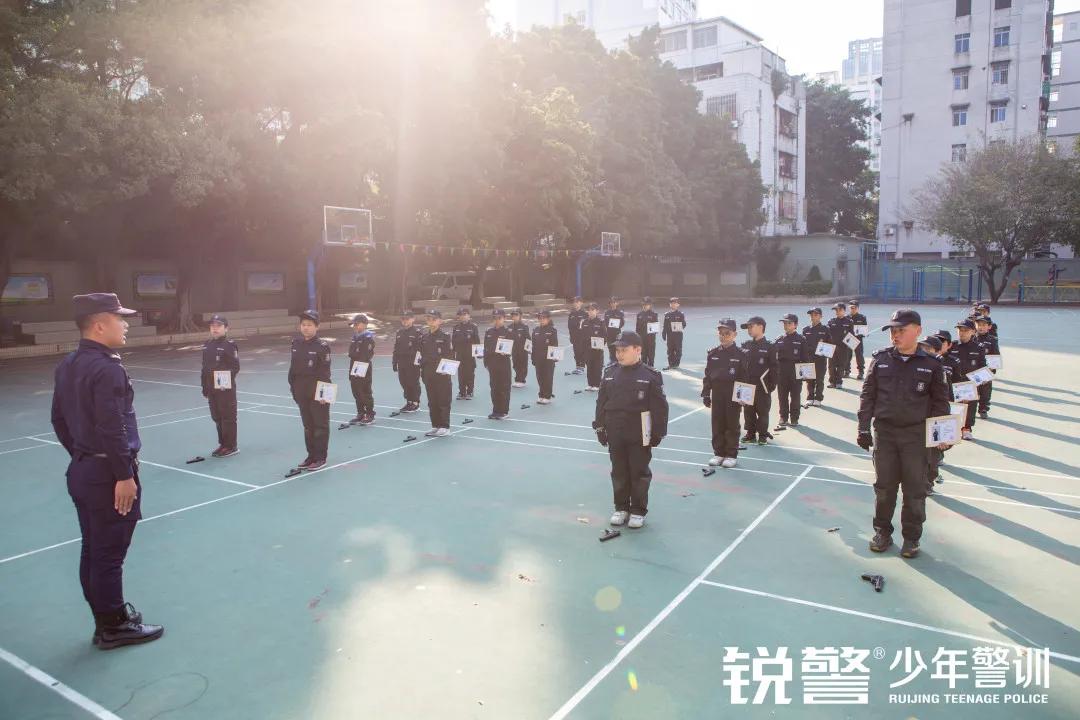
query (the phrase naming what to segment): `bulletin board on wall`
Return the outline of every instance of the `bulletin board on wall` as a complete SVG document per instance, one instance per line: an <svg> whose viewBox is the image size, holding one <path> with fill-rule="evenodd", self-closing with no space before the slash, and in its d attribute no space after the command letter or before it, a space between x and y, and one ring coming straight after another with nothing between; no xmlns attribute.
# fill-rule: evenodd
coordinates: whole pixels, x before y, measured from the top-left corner
<svg viewBox="0 0 1080 720"><path fill-rule="evenodd" d="M251 271L246 273L245 286L246 292L250 294L264 295L275 294L284 294L286 285L285 280L285 273L276 271Z"/></svg>
<svg viewBox="0 0 1080 720"><path fill-rule="evenodd" d="M9 305L39 304L52 302L54 298L52 280L50 275L43 273L15 273L10 275L0 295L0 304Z"/></svg>
<svg viewBox="0 0 1080 720"><path fill-rule="evenodd" d="M151 271L152 272L136 272L133 279L135 295L140 298L169 298L177 296L178 278L176 273Z"/></svg>

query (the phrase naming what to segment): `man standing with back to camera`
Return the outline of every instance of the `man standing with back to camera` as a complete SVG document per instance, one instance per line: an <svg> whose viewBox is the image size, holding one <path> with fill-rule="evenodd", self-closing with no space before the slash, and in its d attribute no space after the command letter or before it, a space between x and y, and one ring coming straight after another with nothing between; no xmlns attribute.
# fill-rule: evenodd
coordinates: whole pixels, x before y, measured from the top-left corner
<svg viewBox="0 0 1080 720"><path fill-rule="evenodd" d="M153 641L162 636L163 626L142 624L142 616L123 596L123 565L137 521L142 517L137 454L141 446L133 403L134 392L116 349L125 346L128 324L123 318L137 313L122 306L114 293L93 293L73 297L75 321L82 335L77 349L62 360L56 370L51 416L53 430L71 458L66 475L69 493L75 505L82 537L79 573L83 594L94 616L93 644L103 650Z"/></svg>

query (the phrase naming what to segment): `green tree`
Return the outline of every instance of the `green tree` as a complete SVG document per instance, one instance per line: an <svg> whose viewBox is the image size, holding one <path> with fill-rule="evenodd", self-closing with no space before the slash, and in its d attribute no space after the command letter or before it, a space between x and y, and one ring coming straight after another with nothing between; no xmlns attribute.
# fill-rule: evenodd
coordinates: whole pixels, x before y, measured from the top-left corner
<svg viewBox="0 0 1080 720"><path fill-rule="evenodd" d="M1080 185L1080 173L1075 162L1047 152L1040 139L1030 138L1012 142L996 142L969 154L966 162L945 165L937 176L930 179L916 197L917 215L929 230L951 238L959 249L973 251L994 302L998 300L1006 287L1011 273L1026 256L1053 243L1076 244L1080 228L1080 215L1075 213Z"/></svg>
<svg viewBox="0 0 1080 720"><path fill-rule="evenodd" d="M870 111L866 104L852 98L847 90L838 86L815 82L807 85L806 118L806 165L807 223L809 232L831 232L871 237L876 233L877 175L867 168L870 152L860 144L867 142L870 117Z"/></svg>

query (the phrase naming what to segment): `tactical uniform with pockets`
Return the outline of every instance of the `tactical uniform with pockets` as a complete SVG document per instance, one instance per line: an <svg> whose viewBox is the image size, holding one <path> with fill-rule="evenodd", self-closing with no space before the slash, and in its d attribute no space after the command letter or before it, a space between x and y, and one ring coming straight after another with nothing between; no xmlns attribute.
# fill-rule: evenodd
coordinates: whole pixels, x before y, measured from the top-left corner
<svg viewBox="0 0 1080 720"><path fill-rule="evenodd" d="M735 382L749 382L748 353L733 343L729 347L718 346L708 351L701 396L705 405L711 409L712 448L715 456L722 458L737 458L738 452L741 405L732 400ZM754 395L764 393L759 388Z"/></svg>
<svg viewBox="0 0 1080 720"><path fill-rule="evenodd" d="M236 378L240 368L238 347L234 341L225 337L209 339L203 346L201 377L202 395L207 398L212 419L216 425L219 447L230 449L237 448L237 397ZM226 389L215 389L214 376L215 371L228 371L230 375L230 387Z"/></svg>
<svg viewBox="0 0 1080 720"><path fill-rule="evenodd" d="M288 380L292 396L299 409L304 430L305 444L309 460L325 462L328 454L330 405L315 399L317 385L319 381L331 383L331 348L328 342L316 336L308 341L301 337L291 340L291 358Z"/></svg>

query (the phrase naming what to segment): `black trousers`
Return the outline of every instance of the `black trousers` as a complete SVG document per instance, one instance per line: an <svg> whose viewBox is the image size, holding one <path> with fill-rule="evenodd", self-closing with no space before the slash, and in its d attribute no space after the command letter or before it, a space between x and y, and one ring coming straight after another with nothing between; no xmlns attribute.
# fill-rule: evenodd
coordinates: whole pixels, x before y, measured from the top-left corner
<svg viewBox="0 0 1080 720"><path fill-rule="evenodd" d="M945 452L936 448L927 448L927 483L928 487L933 484L934 480L939 476L939 468Z"/></svg>
<svg viewBox="0 0 1080 720"><path fill-rule="evenodd" d="M421 392L420 388L421 368L410 362L406 364L399 364L398 377L403 391L403 395L406 402L417 404L420 402Z"/></svg>
<svg viewBox="0 0 1080 720"><path fill-rule="evenodd" d="M519 351L515 350L512 355L513 370L515 383L523 383L527 380L529 361L529 354L523 350Z"/></svg>
<svg viewBox="0 0 1080 720"><path fill-rule="evenodd" d="M856 363L857 370L859 374L864 374L865 365L864 352L865 339L862 340L853 351L848 348L849 357L845 366L850 372L851 360L851 355L853 355Z"/></svg>
<svg viewBox="0 0 1080 720"><path fill-rule="evenodd" d="M609 434L608 450L612 466L611 473L615 510L620 511L627 511L635 515L646 516L648 508L648 496L652 475L649 465L651 461L652 447L642 445L640 430L635 433L629 427L627 433L620 433L613 437Z"/></svg>
<svg viewBox="0 0 1080 720"><path fill-rule="evenodd" d="M729 457L733 458L737 457L739 440L741 405L730 400L732 390L732 386L726 386L721 389L714 390L712 394L711 420L712 434L711 439L714 455L723 458Z"/></svg>
<svg viewBox="0 0 1080 720"><path fill-rule="evenodd" d="M237 395L235 385L231 390L209 390L208 401L211 417L216 426L219 445L226 448L237 448Z"/></svg>
<svg viewBox="0 0 1080 720"><path fill-rule="evenodd" d="M581 334L571 336L571 342L573 349L575 364L576 368L585 368L587 361L587 355L589 351L589 337Z"/></svg>
<svg viewBox="0 0 1080 720"><path fill-rule="evenodd" d="M745 431L747 436L756 437L763 440L767 438L770 430L770 412L772 400L772 395L762 390L761 383L757 383L754 402L752 405L743 406Z"/></svg>
<svg viewBox="0 0 1080 720"><path fill-rule="evenodd" d="M475 379L476 359L469 354L462 357L459 361L458 375L459 383L459 395L473 395L475 387Z"/></svg>
<svg viewBox="0 0 1080 720"><path fill-rule="evenodd" d="M670 334L667 339L667 351L668 363L670 367L679 367L681 362L683 343L683 333L679 332Z"/></svg>
<svg viewBox="0 0 1080 720"><path fill-rule="evenodd" d="M779 381L777 385L777 392L779 399L779 414L781 422L798 422L801 411L801 396L802 382L794 378L794 370L781 369Z"/></svg>
<svg viewBox="0 0 1080 720"><path fill-rule="evenodd" d="M372 386L373 382L373 368L369 367L367 375L362 377L350 376L350 384L353 396L356 403L358 417L367 414L375 415Z"/></svg>
<svg viewBox="0 0 1080 720"><path fill-rule="evenodd" d="M123 566L136 524L141 517L142 492L137 469L132 474L140 489L129 514L123 517L114 509L115 493L115 482L106 459L88 456L70 462L67 473L68 490L75 506L82 537L79 574L83 595L94 614L117 613L124 604L123 581Z"/></svg>
<svg viewBox="0 0 1080 720"><path fill-rule="evenodd" d="M590 349L587 362L587 382L589 387L599 387L601 381L604 364L604 357L602 349Z"/></svg>
<svg viewBox="0 0 1080 720"><path fill-rule="evenodd" d="M310 459L325 461L328 453L330 408L330 404L314 401L316 380L312 379L297 384L293 391L293 397L298 406L303 424L306 450Z"/></svg>
<svg viewBox="0 0 1080 720"><path fill-rule="evenodd" d="M823 399L826 376L828 364L828 358L819 356L815 356L813 360L815 367L815 371L816 379L805 381L807 386L807 399L822 401Z"/></svg>
<svg viewBox="0 0 1080 720"><path fill-rule="evenodd" d="M844 371L849 365L844 353L847 346L837 345L832 358L828 358L829 384L838 386L842 384L843 375Z"/></svg>
<svg viewBox="0 0 1080 720"><path fill-rule="evenodd" d="M989 412L990 406L990 400L992 392L992 383L986 383L977 387L978 397L978 412L983 413Z"/></svg>
<svg viewBox="0 0 1080 720"><path fill-rule="evenodd" d="M449 428L452 397L452 385L451 376L437 373L434 367L423 369L423 379L428 398L429 414L433 428Z"/></svg>
<svg viewBox="0 0 1080 720"><path fill-rule="evenodd" d="M553 397L553 381L556 362L551 360L543 359L535 362L535 371L539 387L538 398L549 399Z"/></svg>
<svg viewBox="0 0 1080 720"><path fill-rule="evenodd" d="M511 389L511 375L510 358L500 355L486 361L489 375L489 384L492 402L493 413L502 414L508 414Z"/></svg>
<svg viewBox="0 0 1080 720"><path fill-rule="evenodd" d="M642 337L642 361L646 366L655 367L656 334L645 333Z"/></svg>
<svg viewBox="0 0 1080 720"><path fill-rule="evenodd" d="M609 340L607 344L608 351L609 355L609 362L616 362L616 349L613 340Z"/></svg>
<svg viewBox="0 0 1080 720"><path fill-rule="evenodd" d="M975 425L978 402L973 401L966 403L967 409L964 427L971 430Z"/></svg>
<svg viewBox="0 0 1080 720"><path fill-rule="evenodd" d="M896 507L898 491L903 489L903 503L901 513L902 536L907 540L918 541L921 537L926 514L925 505L927 482L927 459L923 424L902 428L878 425L875 429L873 460L876 476L874 487L876 500L873 524L875 531L890 536L894 530L892 520Z"/></svg>

